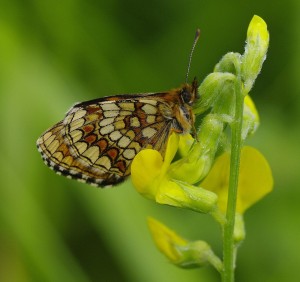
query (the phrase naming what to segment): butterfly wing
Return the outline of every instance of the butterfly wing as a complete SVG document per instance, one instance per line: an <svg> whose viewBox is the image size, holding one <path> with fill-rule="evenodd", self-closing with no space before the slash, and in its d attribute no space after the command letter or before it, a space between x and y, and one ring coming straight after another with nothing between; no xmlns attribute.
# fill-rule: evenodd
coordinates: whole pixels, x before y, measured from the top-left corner
<svg viewBox="0 0 300 282"><path fill-rule="evenodd" d="M37 145L46 164L59 174L80 180L96 186L106 186L116 184L125 180L130 173L131 162L137 153L144 148L153 148L164 154L166 145L172 126L172 120L169 116L172 111L172 103L159 99L158 95L141 95L124 96L124 95L98 99L77 104L69 110L64 119L45 132L37 141Z"/></svg>

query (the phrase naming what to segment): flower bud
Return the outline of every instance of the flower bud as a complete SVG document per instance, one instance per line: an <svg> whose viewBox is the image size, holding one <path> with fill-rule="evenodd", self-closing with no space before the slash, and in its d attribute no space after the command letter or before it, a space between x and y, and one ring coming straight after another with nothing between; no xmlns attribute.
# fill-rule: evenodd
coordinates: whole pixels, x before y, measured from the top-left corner
<svg viewBox="0 0 300 282"><path fill-rule="evenodd" d="M223 131L223 122L220 116L211 114L206 116L203 120L197 137L199 141L193 145L190 151L186 156L175 162L171 164L169 170L169 174L172 179L176 179L188 183L193 184L203 179L207 174L210 169L215 157L215 153L218 148L219 139Z"/></svg>
<svg viewBox="0 0 300 282"><path fill-rule="evenodd" d="M218 257L214 254L210 246L204 241L199 241L191 242L184 239L178 235L172 230L158 221L152 218L148 218L148 225L152 235L154 241L158 249L174 264L180 267L185 268L192 268L201 267L209 263L219 270L223 269L222 268L222 263Z"/></svg>
<svg viewBox="0 0 300 282"><path fill-rule="evenodd" d="M214 72L224 72L222 73L228 72L233 74L236 75L238 74L240 70L241 60L241 54L232 52L228 52L230 53L225 54L216 66L215 65Z"/></svg>
<svg viewBox="0 0 300 282"><path fill-rule="evenodd" d="M245 230L245 226L244 222L243 215L236 213L235 218L234 235L233 233L234 241L237 244L241 242L245 239L245 234L246 234Z"/></svg>
<svg viewBox="0 0 300 282"><path fill-rule="evenodd" d="M251 89L255 80L261 70L263 62L264 62L269 44L269 35L266 24L263 19L255 15L252 19L248 27L245 51L242 57L242 65L241 72L242 80L244 81L245 91L247 94Z"/></svg>
<svg viewBox="0 0 300 282"><path fill-rule="evenodd" d="M230 89L232 89L235 78L234 74L228 73L215 72L208 75L201 84L198 90L199 92L200 98L193 107L193 111L195 115L203 113L213 106L218 100L222 94L221 100L224 101L224 90L227 86ZM232 103L225 103L230 107ZM232 91L226 91L230 94L232 94Z"/></svg>
<svg viewBox="0 0 300 282"><path fill-rule="evenodd" d="M204 213L208 213L216 209L217 203L218 198L216 194L210 191L189 184L184 182L174 180L170 180L162 183L160 187L159 191L156 195L156 199L157 203L164 204L176 207L188 209L193 210L197 212Z"/></svg>

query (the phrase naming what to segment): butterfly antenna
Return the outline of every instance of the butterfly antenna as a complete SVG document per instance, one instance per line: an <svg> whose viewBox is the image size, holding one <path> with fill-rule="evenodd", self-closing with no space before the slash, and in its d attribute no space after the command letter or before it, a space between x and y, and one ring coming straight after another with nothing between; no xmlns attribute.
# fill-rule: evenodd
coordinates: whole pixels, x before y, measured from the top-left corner
<svg viewBox="0 0 300 282"><path fill-rule="evenodd" d="M187 83L188 78L190 69L191 62L193 53L197 42L200 36L200 29L197 29L196 32L192 48L190 54L189 58L187 71L186 76L185 82Z"/></svg>

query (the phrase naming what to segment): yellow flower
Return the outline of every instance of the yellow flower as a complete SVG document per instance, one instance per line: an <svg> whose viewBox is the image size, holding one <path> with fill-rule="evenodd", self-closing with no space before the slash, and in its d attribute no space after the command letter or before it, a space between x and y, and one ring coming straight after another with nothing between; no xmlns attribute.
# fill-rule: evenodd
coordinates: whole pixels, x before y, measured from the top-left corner
<svg viewBox="0 0 300 282"><path fill-rule="evenodd" d="M137 191L144 196L159 203L178 207L191 209L200 212L207 213L216 208L217 197L216 194L204 189L192 185L187 182L173 178L170 172L170 165L177 151L179 144L179 135L174 133L169 137L164 160L158 151L149 149L143 150L137 154L132 163L131 170L131 178L134 186ZM190 175L184 176L188 179Z"/></svg>
<svg viewBox="0 0 300 282"><path fill-rule="evenodd" d="M222 268L222 263L218 257L214 254L210 246L204 241L200 241L191 242L184 239L178 235L172 230L160 222L152 218L148 218L148 225L154 241L158 249L174 264L180 267L185 268L189 268L200 267L209 263L219 270L223 269Z"/></svg>
<svg viewBox="0 0 300 282"><path fill-rule="evenodd" d="M244 146L241 152L241 157L238 189L237 202L237 213L242 214L251 206L262 198L267 194L272 191L273 185L273 177L268 163L261 153L252 147ZM219 198L218 202L218 206L222 213L226 214L229 178L230 154L226 152L217 158L210 172L201 184L201 187L217 194Z"/></svg>

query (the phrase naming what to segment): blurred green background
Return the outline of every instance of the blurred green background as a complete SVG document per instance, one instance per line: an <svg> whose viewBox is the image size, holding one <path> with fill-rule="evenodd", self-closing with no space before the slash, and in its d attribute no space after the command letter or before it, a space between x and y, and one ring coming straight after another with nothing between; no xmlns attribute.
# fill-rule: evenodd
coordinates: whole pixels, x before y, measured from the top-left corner
<svg viewBox="0 0 300 282"><path fill-rule="evenodd" d="M46 129L61 119L73 103L107 95L166 90L178 86L184 81L188 57L196 28L201 27L201 37L193 58L190 78L196 75L200 81L211 71L222 55L230 51L242 52L248 25L254 13L264 18L270 31L271 41L267 60L251 94L261 115L261 127L250 143L258 148L270 162L275 178L274 191L245 214L247 237L238 253L237 281L299 281L300 247L300 212L299 143L300 81L299 76L300 50L300 2L296 0L276 1L247 0L243 1L145 1L129 0L125 1L65 0L59 1L41 0L0 0L0 86L1 124L0 251L0 281L16 282L33 281L116 281L136 282L219 281L219 276L211 267L185 271L172 266L156 249L151 240L145 220L148 215L154 216L187 238L207 240L217 253L221 255L220 230L210 217L155 204L139 196L128 182L113 189L102 190L57 176L44 165L35 146L36 139Z"/></svg>

